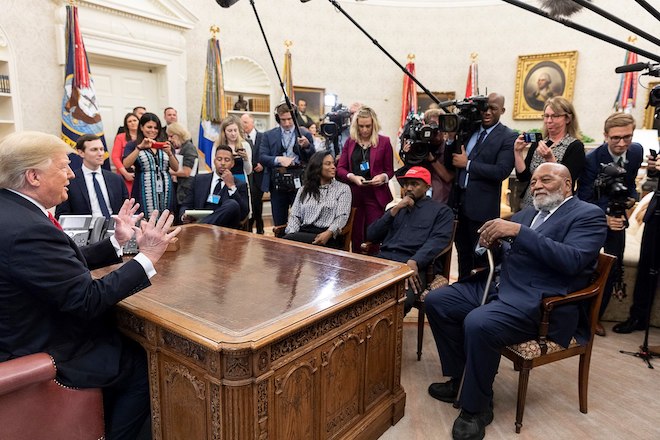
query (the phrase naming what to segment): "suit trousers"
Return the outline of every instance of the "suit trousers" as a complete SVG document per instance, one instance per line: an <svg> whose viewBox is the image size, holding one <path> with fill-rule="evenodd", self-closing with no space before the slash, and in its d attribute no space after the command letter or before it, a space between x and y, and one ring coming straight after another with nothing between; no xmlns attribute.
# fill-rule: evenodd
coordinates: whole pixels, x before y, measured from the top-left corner
<svg viewBox="0 0 660 440"><path fill-rule="evenodd" d="M240 204L236 200L230 199L226 200L222 200L221 205L215 209L213 213L203 218L200 222L201 223L232 228L238 228L241 220Z"/></svg>
<svg viewBox="0 0 660 440"><path fill-rule="evenodd" d="M263 234L264 229L263 214L263 192L261 189L261 181L263 176L263 172L259 173L254 172L248 176L250 183L250 198L252 210L252 217L250 221L250 225L255 224L257 229L257 233Z"/></svg>
<svg viewBox="0 0 660 440"><path fill-rule="evenodd" d="M654 215L652 215L645 223L641 244L640 255L637 270L637 276L634 289L632 305L630 309L630 317L636 319L646 324L647 317L658 288L659 276L654 285L650 272L653 269L658 270L660 267L660 231L657 230L660 226Z"/></svg>
<svg viewBox="0 0 660 440"><path fill-rule="evenodd" d="M617 259L614 264L608 278L604 289L602 301L599 313L599 319L602 317L610 301L612 295L615 281L622 280L623 274L623 255L625 248L625 230L621 231L614 231L608 228L606 240L604 246L604 252L614 255Z"/></svg>
<svg viewBox="0 0 660 440"><path fill-rule="evenodd" d="M288 220L288 212L294 201L296 196L297 191L283 191L271 189L270 193L271 199L271 206L273 222L273 226L279 226L287 224Z"/></svg>
<svg viewBox="0 0 660 440"><path fill-rule="evenodd" d="M460 208L458 218L458 223L456 232L455 243L458 255L459 275L459 280L469 276L472 269L482 266L484 262L483 258L478 257L475 253L475 248L479 239L478 229L482 226L484 222L476 221L469 219Z"/></svg>
<svg viewBox="0 0 660 440"><path fill-rule="evenodd" d="M485 280L457 283L430 292L425 299L425 308L441 361L443 375L456 379L460 379L465 368L465 378L461 395L459 399L462 408L470 412L479 412L487 410L493 398L492 386L499 366L501 348L507 345L526 341L535 337L538 332L538 324L512 306L498 300L496 295L489 295L489 302L481 306L485 284Z"/></svg>

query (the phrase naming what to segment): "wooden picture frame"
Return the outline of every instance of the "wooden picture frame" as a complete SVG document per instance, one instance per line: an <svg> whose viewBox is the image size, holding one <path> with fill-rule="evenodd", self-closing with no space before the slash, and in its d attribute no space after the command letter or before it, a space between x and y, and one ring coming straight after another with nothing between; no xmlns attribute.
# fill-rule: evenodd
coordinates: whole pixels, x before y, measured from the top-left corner
<svg viewBox="0 0 660 440"><path fill-rule="evenodd" d="M660 81L649 82L648 87L645 103L646 107L644 113L644 118L643 129L657 129L660 136L660 120L654 122L655 108L648 106L649 100L650 95L649 94L652 89L657 86L660 86ZM639 90L643 90L640 86Z"/></svg>
<svg viewBox="0 0 660 440"><path fill-rule="evenodd" d="M417 104L418 112L425 112L434 101L423 92L417 92ZM456 91L443 91L439 92L430 92L440 101L454 100L456 97Z"/></svg>
<svg viewBox="0 0 660 440"><path fill-rule="evenodd" d="M310 117L316 124L324 114L324 103L325 89L323 88L306 87L298 86L293 86L296 106L299 100L305 100L307 104L306 115Z"/></svg>
<svg viewBox="0 0 660 440"><path fill-rule="evenodd" d="M513 115L513 119L542 119L543 107L546 100L554 96L562 96L570 101L573 99L578 51L571 51L543 54L518 56Z"/></svg>

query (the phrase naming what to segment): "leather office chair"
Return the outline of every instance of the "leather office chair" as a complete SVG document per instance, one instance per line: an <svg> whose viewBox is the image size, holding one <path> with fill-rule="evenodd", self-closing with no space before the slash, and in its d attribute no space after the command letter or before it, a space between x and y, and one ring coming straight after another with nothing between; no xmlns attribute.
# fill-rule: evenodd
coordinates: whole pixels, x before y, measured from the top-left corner
<svg viewBox="0 0 660 440"><path fill-rule="evenodd" d="M59 384L55 379L56 367L52 358L46 353L37 353L0 363L0 440L34 440L38 439L61 440L96 440L104 438L103 402L101 389L79 389L69 388Z"/></svg>
<svg viewBox="0 0 660 440"><path fill-rule="evenodd" d="M579 406L582 413L587 413L587 398L590 361L596 325L605 284L614 261L616 257L606 254L600 254L596 270L593 277L595 281L587 287L564 296L549 297L544 299L541 306L542 317L537 338L523 343L508 346L503 349L501 354L513 362L515 370L519 372L516 419L516 432L520 433L524 411L529 374L532 368L574 356L580 355L578 380L579 394ZM570 342L569 347L564 348L547 338L551 312L562 305L586 300L588 307L590 330L590 336L586 344L581 345L574 339Z"/></svg>
<svg viewBox="0 0 660 440"><path fill-rule="evenodd" d="M343 238L343 245L342 250L346 251L350 251L354 216L355 216L356 208L352 208L347 222L343 229L340 231L339 236ZM275 237L282 238L285 234L286 224L283 225L275 226L274 225L273 230Z"/></svg>

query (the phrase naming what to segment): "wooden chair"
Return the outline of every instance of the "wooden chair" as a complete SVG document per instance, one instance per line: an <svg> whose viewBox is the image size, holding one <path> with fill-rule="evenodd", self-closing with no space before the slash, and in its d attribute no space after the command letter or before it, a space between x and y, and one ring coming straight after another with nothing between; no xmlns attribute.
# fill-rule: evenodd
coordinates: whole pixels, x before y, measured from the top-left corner
<svg viewBox="0 0 660 440"><path fill-rule="evenodd" d="M55 379L56 369L53 359L46 353L36 353L0 363L0 439L7 440L49 439L58 440L95 440L104 438L103 402L101 389L79 389L69 388L59 384Z"/></svg>
<svg viewBox="0 0 660 440"><path fill-rule="evenodd" d="M342 250L346 251L350 251L354 217L355 217L356 208L352 208L347 222L343 229L340 231L339 236L343 238L343 245ZM282 238L285 234L286 224L273 227L273 232L275 237Z"/></svg>
<svg viewBox="0 0 660 440"><path fill-rule="evenodd" d="M616 257L606 254L600 254L596 270L593 277L595 281L587 287L583 289L564 296L549 297L544 299L541 306L542 316L537 339L505 347L501 354L513 362L515 370L519 372L516 418L516 433L520 433L524 411L529 375L532 368L574 356L580 355L578 384L579 390L579 406L582 413L587 413L587 396L590 361L596 325L605 284ZM551 312L558 306L587 300L590 326L590 337L586 344L580 345L574 338L570 343L568 348L564 348L547 338Z"/></svg>

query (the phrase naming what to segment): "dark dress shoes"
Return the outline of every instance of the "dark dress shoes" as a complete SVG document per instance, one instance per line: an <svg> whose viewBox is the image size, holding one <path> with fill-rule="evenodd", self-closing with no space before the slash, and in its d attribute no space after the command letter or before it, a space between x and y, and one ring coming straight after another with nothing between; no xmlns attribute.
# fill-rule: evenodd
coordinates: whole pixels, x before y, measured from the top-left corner
<svg viewBox="0 0 660 440"><path fill-rule="evenodd" d="M472 414L464 410L463 409L453 424L452 434L453 440L482 440L485 436L485 427L491 423L493 419L493 412L491 407L487 411Z"/></svg>
<svg viewBox="0 0 660 440"><path fill-rule="evenodd" d="M433 383L429 386L428 391L431 396L436 399L444 402L451 403L455 402L460 384L460 379L452 379L448 381L443 383Z"/></svg>
<svg viewBox="0 0 660 440"><path fill-rule="evenodd" d="M638 330L644 330L645 326L642 320L633 317L629 317L626 321L614 325L612 330L616 333L622 334L626 334L631 333Z"/></svg>

